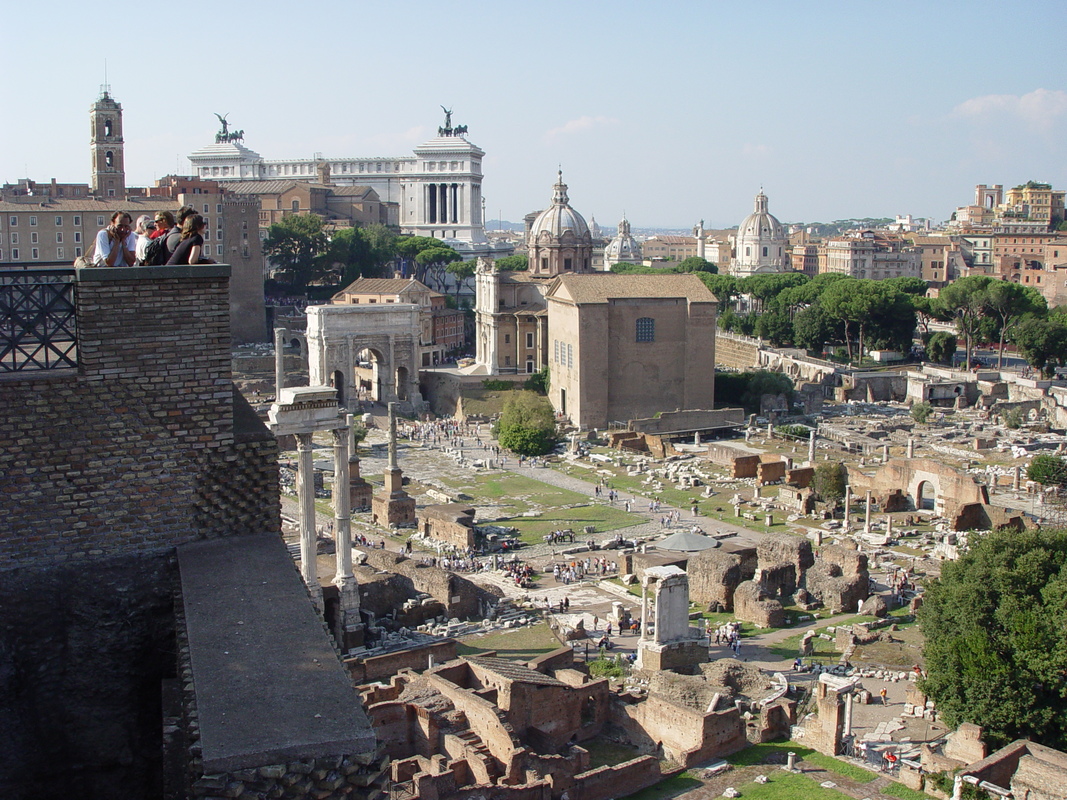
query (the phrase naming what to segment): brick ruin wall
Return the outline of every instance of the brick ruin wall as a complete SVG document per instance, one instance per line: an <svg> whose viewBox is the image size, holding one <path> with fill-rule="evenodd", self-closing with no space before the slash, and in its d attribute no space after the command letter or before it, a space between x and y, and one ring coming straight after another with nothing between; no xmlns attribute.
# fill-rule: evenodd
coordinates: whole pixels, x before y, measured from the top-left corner
<svg viewBox="0 0 1067 800"><path fill-rule="evenodd" d="M235 400L230 380L227 266L80 270L76 284L79 368L61 373L26 372L9 375L0 384L0 605L4 610L0 634L0 796L37 798L150 796L160 793L160 681L173 675L172 556L175 545L198 539L280 531L275 441L261 424L235 425Z"/></svg>
<svg viewBox="0 0 1067 800"><path fill-rule="evenodd" d="M497 602L498 598L466 579L439 567L434 567L385 550L366 549L366 562L369 566L398 575L402 584L409 585L411 597L420 592L428 594L444 606L449 617L464 619L479 615L485 602Z"/></svg>
<svg viewBox="0 0 1067 800"><path fill-rule="evenodd" d="M622 699L615 699L611 706L611 722L623 731L631 742L641 748L686 767L736 752L748 745L744 723L737 708L707 713L702 713L662 699L653 694L638 702L627 702ZM662 753L654 752L662 748Z"/></svg>
<svg viewBox="0 0 1067 800"><path fill-rule="evenodd" d="M755 341L746 341L735 337L716 334L715 347L716 364L743 371L757 369L760 362L760 347Z"/></svg>

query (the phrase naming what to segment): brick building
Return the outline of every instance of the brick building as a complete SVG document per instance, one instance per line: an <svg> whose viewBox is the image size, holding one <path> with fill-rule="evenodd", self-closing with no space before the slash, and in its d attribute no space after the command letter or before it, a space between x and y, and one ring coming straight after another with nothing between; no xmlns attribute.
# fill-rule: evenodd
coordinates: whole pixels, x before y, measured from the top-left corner
<svg viewBox="0 0 1067 800"><path fill-rule="evenodd" d="M663 410L713 408L717 300L696 275L626 275L601 273L586 275L560 275L547 292L548 311L550 398L556 411L584 428L604 428L611 422L652 416Z"/></svg>

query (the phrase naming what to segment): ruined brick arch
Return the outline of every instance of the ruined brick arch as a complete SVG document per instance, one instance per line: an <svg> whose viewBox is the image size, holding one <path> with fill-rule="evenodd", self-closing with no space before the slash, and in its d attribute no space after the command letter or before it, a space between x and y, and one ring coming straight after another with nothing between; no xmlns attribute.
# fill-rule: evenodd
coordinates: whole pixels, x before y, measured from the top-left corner
<svg viewBox="0 0 1067 800"><path fill-rule="evenodd" d="M921 458L917 459L892 459L875 474L871 488L881 504L890 493L901 492L906 495L907 502L912 508L921 509L923 497L933 496L933 510L942 515L952 515L960 506L973 503L988 503L987 490L966 473L933 459Z"/></svg>

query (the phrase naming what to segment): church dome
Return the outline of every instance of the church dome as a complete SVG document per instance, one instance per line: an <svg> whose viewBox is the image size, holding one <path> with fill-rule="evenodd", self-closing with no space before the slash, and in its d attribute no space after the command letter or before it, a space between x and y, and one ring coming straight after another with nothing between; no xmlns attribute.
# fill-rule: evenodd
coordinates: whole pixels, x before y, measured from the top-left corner
<svg viewBox="0 0 1067 800"><path fill-rule="evenodd" d="M604 257L605 265L609 266L620 263L642 263L642 254L640 245L632 236L630 230L630 224L625 217L619 223L617 234L605 248Z"/></svg>
<svg viewBox="0 0 1067 800"><path fill-rule="evenodd" d="M768 212L768 200L765 194L761 190L755 199L755 210L738 227L738 242L743 239L774 240L779 241L786 238L783 227L777 218Z"/></svg>
<svg viewBox="0 0 1067 800"><path fill-rule="evenodd" d="M570 206L567 191L567 185L563 183L561 170L555 185L552 205L539 214L530 229L530 234L533 239L540 237L543 233L547 233L555 239L559 238L569 231L578 239L589 235L589 228L583 216Z"/></svg>
<svg viewBox="0 0 1067 800"><path fill-rule="evenodd" d="M754 212L745 218L738 228L735 240L735 254L733 270L738 275L758 273L787 271L788 258L787 251L788 238L782 225L776 217L769 213L767 196L761 191L756 195Z"/></svg>

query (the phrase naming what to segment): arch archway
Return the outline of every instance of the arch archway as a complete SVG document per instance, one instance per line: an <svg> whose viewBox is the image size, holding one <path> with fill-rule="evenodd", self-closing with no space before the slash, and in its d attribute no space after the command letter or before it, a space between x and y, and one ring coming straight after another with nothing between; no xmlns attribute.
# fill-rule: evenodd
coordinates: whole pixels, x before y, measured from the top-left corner
<svg viewBox="0 0 1067 800"><path fill-rule="evenodd" d="M936 493L935 488L930 481L923 480L918 483L915 493L915 506L917 510L934 510L936 505Z"/></svg>
<svg viewBox="0 0 1067 800"><path fill-rule="evenodd" d="M385 358L380 351L372 347L364 347L357 354L357 361L355 367L354 385L358 386L361 391L366 392L371 402L381 402L384 398L384 387L383 383L385 363Z"/></svg>
<svg viewBox="0 0 1067 800"><path fill-rule="evenodd" d="M338 406L346 406L346 384L344 375L339 369L333 372L331 382L337 393Z"/></svg>
<svg viewBox="0 0 1067 800"><path fill-rule="evenodd" d="M299 355L302 353L301 346L301 342L299 338L294 337L289 341L289 346L293 348L296 354Z"/></svg>

